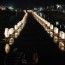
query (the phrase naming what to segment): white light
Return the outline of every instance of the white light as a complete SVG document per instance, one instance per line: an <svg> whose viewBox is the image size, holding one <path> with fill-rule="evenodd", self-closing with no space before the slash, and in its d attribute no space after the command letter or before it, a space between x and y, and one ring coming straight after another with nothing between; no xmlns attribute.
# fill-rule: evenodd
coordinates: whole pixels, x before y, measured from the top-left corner
<svg viewBox="0 0 65 65"><path fill-rule="evenodd" d="M22 23L24 23L25 19L24 17L22 20Z"/></svg>
<svg viewBox="0 0 65 65"><path fill-rule="evenodd" d="M10 50L10 48L9 44L6 44L5 47L5 51L7 54Z"/></svg>
<svg viewBox="0 0 65 65"><path fill-rule="evenodd" d="M18 30L19 34L21 30L21 29L20 27Z"/></svg>
<svg viewBox="0 0 65 65"><path fill-rule="evenodd" d="M5 28L4 34L7 39L9 36L9 29L7 28Z"/></svg>
<svg viewBox="0 0 65 65"><path fill-rule="evenodd" d="M15 24L14 29L17 30L18 28L17 24L16 26Z"/></svg>
<svg viewBox="0 0 65 65"><path fill-rule="evenodd" d="M59 32L59 37L61 37L61 34L64 32L62 31Z"/></svg>
<svg viewBox="0 0 65 65"><path fill-rule="evenodd" d="M19 21L20 26L21 25L21 21Z"/></svg>
<svg viewBox="0 0 65 65"><path fill-rule="evenodd" d="M59 23L60 22L56 21L56 25L59 25Z"/></svg>
<svg viewBox="0 0 65 65"><path fill-rule="evenodd" d="M53 29L53 25L51 23L50 27L51 31Z"/></svg>
<svg viewBox="0 0 65 65"><path fill-rule="evenodd" d="M50 27L50 23L48 21L47 26Z"/></svg>
<svg viewBox="0 0 65 65"><path fill-rule="evenodd" d="M23 22L23 20L21 20L21 25Z"/></svg>
<svg viewBox="0 0 65 65"><path fill-rule="evenodd" d="M45 25L45 23L44 18L43 20L42 20Z"/></svg>
<svg viewBox="0 0 65 65"><path fill-rule="evenodd" d="M59 6L61 9L61 5L56 5L58 10Z"/></svg>
<svg viewBox="0 0 65 65"><path fill-rule="evenodd" d="M58 34L58 28L56 27L54 27L54 33Z"/></svg>
<svg viewBox="0 0 65 65"><path fill-rule="evenodd" d="M21 24L20 20L17 24L17 25L19 28Z"/></svg>
<svg viewBox="0 0 65 65"><path fill-rule="evenodd" d="M49 22L45 21L45 25L46 24Z"/></svg>
<svg viewBox="0 0 65 65"><path fill-rule="evenodd" d="M11 10L15 9L14 8L10 6L11 7L7 7Z"/></svg>
<svg viewBox="0 0 65 65"><path fill-rule="evenodd" d="M60 31L59 37L62 37L60 38L65 39L65 35L63 31Z"/></svg>
<svg viewBox="0 0 65 65"><path fill-rule="evenodd" d="M13 34L14 33L14 29L12 28L9 29L9 34Z"/></svg>
<svg viewBox="0 0 65 65"><path fill-rule="evenodd" d="M57 9L58 8L61 6L57 5Z"/></svg>

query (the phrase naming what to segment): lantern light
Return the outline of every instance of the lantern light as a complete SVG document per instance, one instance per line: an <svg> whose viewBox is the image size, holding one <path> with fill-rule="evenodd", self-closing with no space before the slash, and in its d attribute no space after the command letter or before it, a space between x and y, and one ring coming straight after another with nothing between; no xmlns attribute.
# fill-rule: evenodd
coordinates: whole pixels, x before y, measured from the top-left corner
<svg viewBox="0 0 65 65"><path fill-rule="evenodd" d="M58 28L56 27L54 27L54 33L58 34Z"/></svg>
<svg viewBox="0 0 65 65"><path fill-rule="evenodd" d="M53 29L53 25L51 23L50 28L51 29Z"/></svg>
<svg viewBox="0 0 65 65"><path fill-rule="evenodd" d="M63 31L60 31L59 37L62 37L60 38L65 39L65 35Z"/></svg>
<svg viewBox="0 0 65 65"><path fill-rule="evenodd" d="M15 38L17 38L19 34L16 32L15 33Z"/></svg>
<svg viewBox="0 0 65 65"><path fill-rule="evenodd" d="M9 29L7 28L5 28L5 30L4 34L7 39L9 36Z"/></svg>
<svg viewBox="0 0 65 65"><path fill-rule="evenodd" d="M50 27L50 23L48 21L47 26Z"/></svg>
<svg viewBox="0 0 65 65"><path fill-rule="evenodd" d="M10 38L9 43L11 46L14 42L14 38Z"/></svg>
<svg viewBox="0 0 65 65"><path fill-rule="evenodd" d="M59 42L59 48L64 51L64 43L63 42Z"/></svg>
<svg viewBox="0 0 65 65"><path fill-rule="evenodd" d="M6 44L5 47L5 51L7 54L10 50L10 48L9 44Z"/></svg>
<svg viewBox="0 0 65 65"><path fill-rule="evenodd" d="M14 29L17 30L18 28L17 24L16 26L15 24Z"/></svg>
<svg viewBox="0 0 65 65"><path fill-rule="evenodd" d="M13 34L14 33L14 29L12 28L9 29L9 34Z"/></svg>

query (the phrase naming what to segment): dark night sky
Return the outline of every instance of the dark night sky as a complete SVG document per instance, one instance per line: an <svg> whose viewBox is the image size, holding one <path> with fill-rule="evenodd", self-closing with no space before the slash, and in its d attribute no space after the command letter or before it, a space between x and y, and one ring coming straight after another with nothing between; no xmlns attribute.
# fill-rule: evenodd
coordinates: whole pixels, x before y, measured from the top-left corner
<svg viewBox="0 0 65 65"><path fill-rule="evenodd" d="M63 0L0 0L0 4L11 5L18 7L22 7L23 5L23 7L30 6L37 6L46 5L57 4L57 3L61 4L65 4L65 1Z"/></svg>

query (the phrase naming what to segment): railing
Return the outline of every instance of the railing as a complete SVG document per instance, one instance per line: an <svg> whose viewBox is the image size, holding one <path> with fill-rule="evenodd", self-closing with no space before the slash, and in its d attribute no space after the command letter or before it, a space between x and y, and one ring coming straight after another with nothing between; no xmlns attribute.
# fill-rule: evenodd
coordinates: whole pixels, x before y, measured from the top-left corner
<svg viewBox="0 0 65 65"><path fill-rule="evenodd" d="M5 51L7 54L10 50L10 47L13 43L14 45L15 38L16 40L19 36L26 23L27 17L28 17L28 13L26 11L25 14L22 20L20 21L15 25L14 24L14 28L10 28L9 30L9 28L5 28L4 35L5 35L5 39L3 39L5 44Z"/></svg>
<svg viewBox="0 0 65 65"><path fill-rule="evenodd" d="M65 32L59 30L59 28L55 27L54 26L54 25L49 22L38 15L37 14L36 12L32 12L32 14L37 21L38 22L42 25L42 26L47 32L50 36L51 37L53 38L54 42L58 45L59 49L62 49L60 50L65 51Z"/></svg>

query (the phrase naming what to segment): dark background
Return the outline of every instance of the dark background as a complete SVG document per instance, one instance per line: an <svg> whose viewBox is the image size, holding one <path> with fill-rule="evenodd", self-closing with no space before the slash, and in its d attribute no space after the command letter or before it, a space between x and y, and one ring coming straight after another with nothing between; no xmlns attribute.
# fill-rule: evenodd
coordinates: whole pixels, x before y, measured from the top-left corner
<svg viewBox="0 0 65 65"><path fill-rule="evenodd" d="M59 4L65 4L65 1L63 0L0 0L0 4L7 5L11 5L15 7L21 7L34 6L40 6L49 5L53 5L58 3Z"/></svg>

